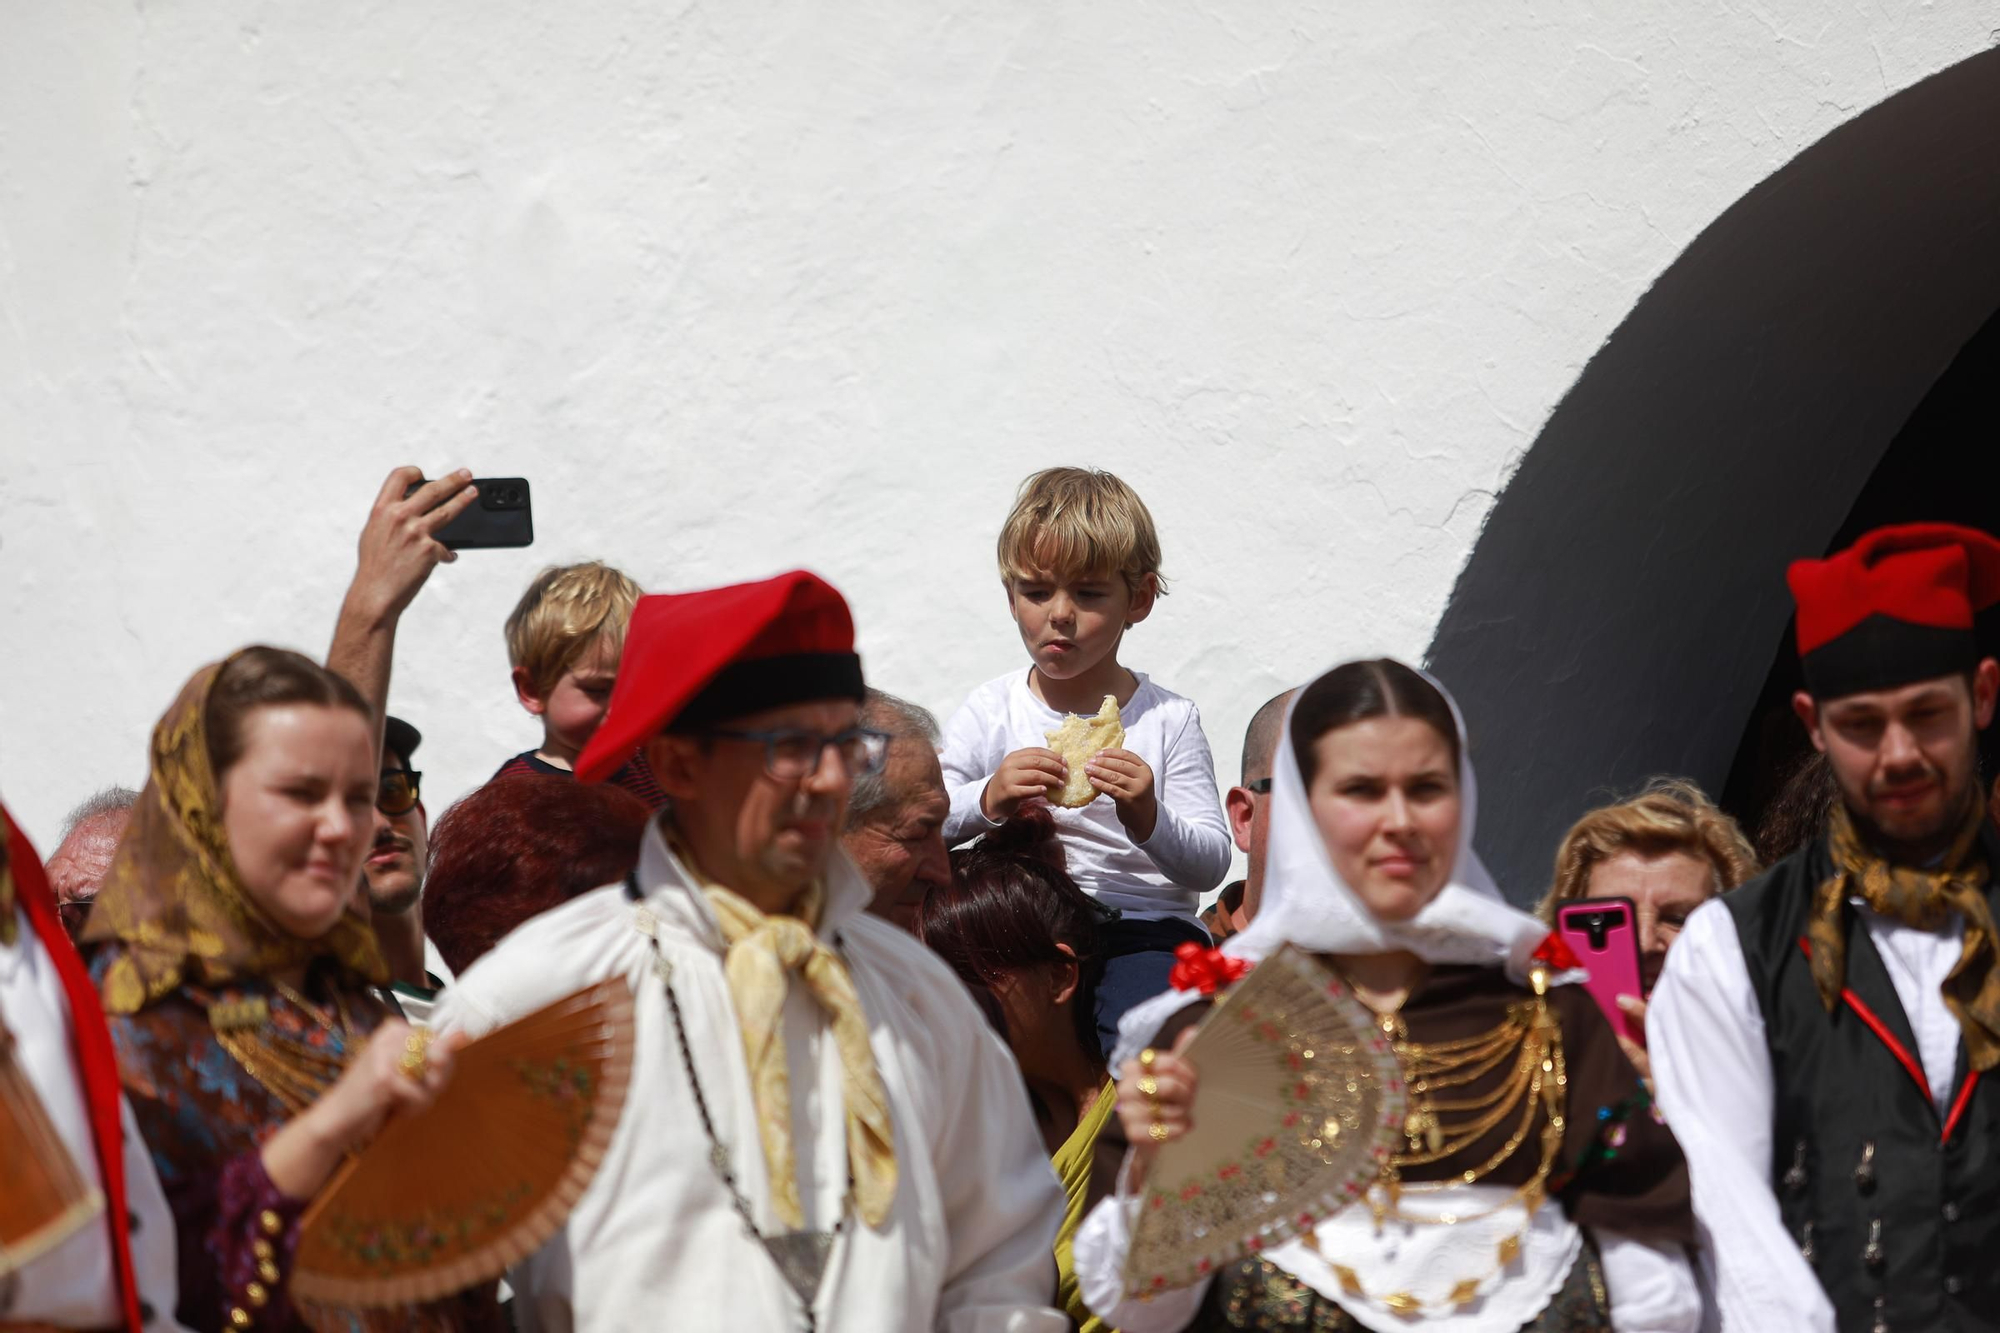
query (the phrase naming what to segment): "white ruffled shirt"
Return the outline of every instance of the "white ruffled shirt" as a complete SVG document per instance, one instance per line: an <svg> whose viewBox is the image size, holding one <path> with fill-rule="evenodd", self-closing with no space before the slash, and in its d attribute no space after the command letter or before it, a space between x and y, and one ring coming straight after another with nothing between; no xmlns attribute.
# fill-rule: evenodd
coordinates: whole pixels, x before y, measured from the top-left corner
<svg viewBox="0 0 2000 1333"><path fill-rule="evenodd" d="M891 1214L879 1232L850 1217L832 1250L816 1308L820 1328L887 1333L1062 1333L1068 1321L1048 1304L1056 1287L1053 1247L1064 1204L1014 1061L947 966L906 933L863 913L871 891L844 856L835 855L820 934L839 943L869 1021L871 1041L894 1121L898 1186ZM606 977L625 977L635 995L636 1055L626 1107L596 1177L560 1232L510 1274L522 1330L795 1329L803 1326L798 1301L758 1241L748 1235L710 1158L651 947L622 884L597 890L526 923L461 976L442 997L436 1026L480 1035ZM777 1233L742 1043L724 972L724 941L712 912L654 824L643 840L637 877L678 998L702 1091L760 1230ZM808 1228L830 1229L843 1214L846 1151L840 1059L824 1014L795 977L784 1010L800 1193Z"/></svg>

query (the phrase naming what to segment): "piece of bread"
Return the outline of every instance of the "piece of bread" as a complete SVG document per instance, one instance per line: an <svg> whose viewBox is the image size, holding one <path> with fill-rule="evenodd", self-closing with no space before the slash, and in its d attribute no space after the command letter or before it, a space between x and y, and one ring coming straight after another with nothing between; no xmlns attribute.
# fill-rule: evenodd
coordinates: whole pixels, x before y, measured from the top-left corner
<svg viewBox="0 0 2000 1333"><path fill-rule="evenodd" d="M1102 751L1123 746L1124 733L1115 696L1106 695L1098 713L1090 718L1068 713L1058 729L1045 733L1049 747L1062 756L1068 767L1068 780L1061 788L1051 792L1048 798L1052 804L1066 808L1080 808L1089 804L1101 794L1090 783L1085 769L1089 760Z"/></svg>

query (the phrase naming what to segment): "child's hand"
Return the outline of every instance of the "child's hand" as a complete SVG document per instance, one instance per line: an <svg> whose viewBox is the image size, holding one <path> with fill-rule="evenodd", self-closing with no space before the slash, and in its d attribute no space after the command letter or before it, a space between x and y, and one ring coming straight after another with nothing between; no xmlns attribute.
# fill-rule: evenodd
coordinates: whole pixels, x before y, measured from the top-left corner
<svg viewBox="0 0 2000 1333"><path fill-rule="evenodd" d="M1055 751L1040 746L1015 751L1007 755L996 772L989 780L981 798L981 810L990 821L1003 822L1014 815L1025 800L1037 796L1046 797L1050 791L1061 787L1068 777L1068 766Z"/></svg>
<svg viewBox="0 0 2000 1333"><path fill-rule="evenodd" d="M1120 748L1102 750L1087 765L1086 774L1092 787L1113 799L1119 819L1135 842L1143 843L1153 834L1158 812L1153 770L1137 753Z"/></svg>

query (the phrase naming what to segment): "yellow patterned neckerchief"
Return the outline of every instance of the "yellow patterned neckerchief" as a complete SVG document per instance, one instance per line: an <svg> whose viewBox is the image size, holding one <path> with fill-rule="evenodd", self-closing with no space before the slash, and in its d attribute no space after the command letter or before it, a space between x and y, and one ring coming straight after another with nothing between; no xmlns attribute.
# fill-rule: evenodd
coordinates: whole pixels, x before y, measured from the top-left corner
<svg viewBox="0 0 2000 1333"><path fill-rule="evenodd" d="M323 956L334 958L362 980L381 985L388 974L366 914L366 896L357 889L346 912L326 935L309 940L286 933L253 904L240 885L223 825L220 792L210 766L205 721L209 693L225 662L204 667L187 684L152 733L148 779L89 916L85 942L109 944L112 956L99 985L107 1013L133 1014L189 983L217 987L249 977L266 977Z"/></svg>
<svg viewBox="0 0 2000 1333"><path fill-rule="evenodd" d="M741 896L706 878L681 843L673 842L675 853L714 911L727 947L724 969L741 1034L759 1125L774 1211L781 1225L795 1231L803 1225L791 1131L792 1114L783 1021L788 972L797 972L815 1001L827 1012L842 1065L848 1161L857 1213L868 1226L879 1228L888 1217L896 1191L898 1174L889 1106L869 1040L867 1020L846 965L814 932L823 900L818 885L808 890L797 915L767 915Z"/></svg>
<svg viewBox="0 0 2000 1333"><path fill-rule="evenodd" d="M1847 934L1843 912L1847 900L1857 897L1882 916L1920 929L1937 930L1956 912L1965 919L1961 956L1940 988L1944 1002L1959 1022L1972 1068L1985 1072L2000 1062L2000 939L1985 893L1989 871L1979 840L1987 817L1984 803L1975 801L1944 859L1934 870L1892 864L1865 845L1844 803L1836 803L1829 823L1829 849L1835 872L1816 887L1808 928L1811 973L1823 1004L1831 1013L1845 988Z"/></svg>

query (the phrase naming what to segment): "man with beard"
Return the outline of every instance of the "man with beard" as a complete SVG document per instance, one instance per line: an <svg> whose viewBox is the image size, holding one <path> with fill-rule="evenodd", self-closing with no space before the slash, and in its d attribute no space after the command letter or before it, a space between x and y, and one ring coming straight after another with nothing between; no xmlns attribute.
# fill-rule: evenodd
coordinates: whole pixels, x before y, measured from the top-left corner
<svg viewBox="0 0 2000 1333"><path fill-rule="evenodd" d="M578 781L605 781L640 749L671 803L645 830L635 873L525 922L446 991L437 1026L478 1036L593 983L616 977L634 992L633 1063L623 1119L591 1184L549 1244L510 1273L517 1327L587 1332L643 1327L1053 1333L1068 1322L1046 1305L1056 1285L1052 1246L1064 1207L1012 1058L946 965L911 936L865 911L874 893L837 843L855 775L880 770L889 738L862 725L863 680L846 601L822 580L800 571L759 582L637 602L606 716L575 764Z"/></svg>
<svg viewBox="0 0 2000 1333"><path fill-rule="evenodd" d="M1668 958L1647 1025L1661 1108L1686 1151L1725 1328L1856 1332L2000 1328L2000 1268L1990 1257L2000 1237L2000 1089L1982 1086L2000 1058L2000 953L1996 949L1994 872L2000 859L1975 761L1977 733L1991 722L2000 690L2000 664L1976 652L1973 613L2000 600L2000 540L1943 523L1878 529L1829 559L1796 562L1790 569L1804 682L1794 706L1841 789L1826 830L1756 880L1696 910Z"/></svg>
<svg viewBox="0 0 2000 1333"><path fill-rule="evenodd" d="M950 806L937 753L941 733L935 720L925 709L882 691L870 689L863 706L862 724L890 736L886 762L880 772L856 776L842 846L875 891L868 910L910 932L924 899L932 889L949 885L952 869L941 831Z"/></svg>

